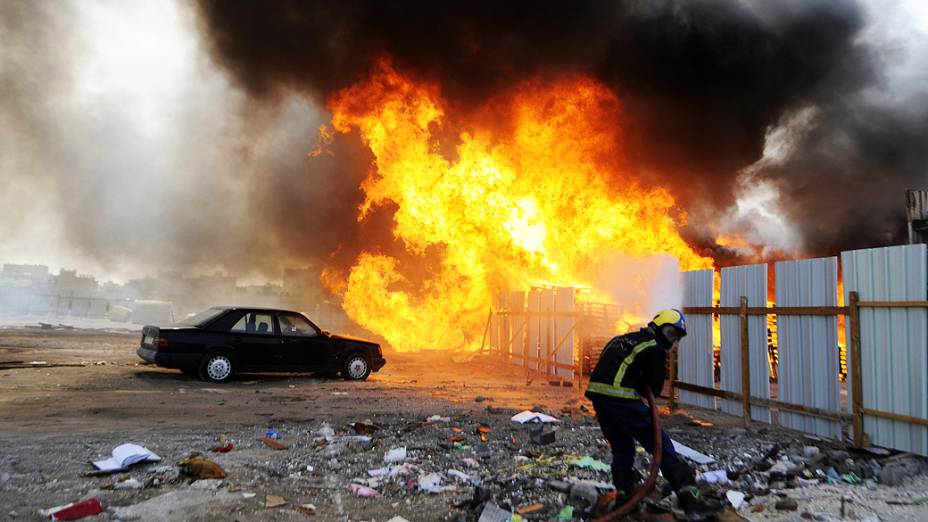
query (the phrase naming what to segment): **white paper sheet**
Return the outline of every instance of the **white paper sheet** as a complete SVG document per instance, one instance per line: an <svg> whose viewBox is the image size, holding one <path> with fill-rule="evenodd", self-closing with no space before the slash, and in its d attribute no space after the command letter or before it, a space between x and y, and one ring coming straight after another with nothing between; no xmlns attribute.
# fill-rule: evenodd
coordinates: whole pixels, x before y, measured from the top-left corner
<svg viewBox="0 0 928 522"><path fill-rule="evenodd" d="M715 462L715 459L710 457L672 439L675 451L679 454L698 464L711 464Z"/></svg>
<svg viewBox="0 0 928 522"><path fill-rule="evenodd" d="M136 444L127 443L116 447L112 452L112 457L108 459L93 462L94 466L103 471L114 471L124 469L134 464L145 461L161 461L160 457L149 450Z"/></svg>
<svg viewBox="0 0 928 522"><path fill-rule="evenodd" d="M526 410L513 416L511 420L523 424L529 422L551 423L560 422L559 420L551 416L541 413Z"/></svg>

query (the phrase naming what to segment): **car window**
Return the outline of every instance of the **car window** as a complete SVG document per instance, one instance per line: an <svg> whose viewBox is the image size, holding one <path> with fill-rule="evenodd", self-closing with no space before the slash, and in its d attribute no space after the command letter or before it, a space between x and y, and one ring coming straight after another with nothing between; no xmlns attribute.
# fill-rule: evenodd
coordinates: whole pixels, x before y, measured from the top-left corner
<svg viewBox="0 0 928 522"><path fill-rule="evenodd" d="M288 314L283 313L278 315L279 322L282 335L286 336L311 337L319 335L318 330L307 320L299 314L286 313Z"/></svg>
<svg viewBox="0 0 928 522"><path fill-rule="evenodd" d="M246 312L230 330L231 332L270 335L274 335L274 328L271 314L266 312Z"/></svg>
<svg viewBox="0 0 928 522"><path fill-rule="evenodd" d="M202 326L214 319L226 311L226 308L217 307L213 307L199 313L188 316L179 322L181 324L196 326Z"/></svg>

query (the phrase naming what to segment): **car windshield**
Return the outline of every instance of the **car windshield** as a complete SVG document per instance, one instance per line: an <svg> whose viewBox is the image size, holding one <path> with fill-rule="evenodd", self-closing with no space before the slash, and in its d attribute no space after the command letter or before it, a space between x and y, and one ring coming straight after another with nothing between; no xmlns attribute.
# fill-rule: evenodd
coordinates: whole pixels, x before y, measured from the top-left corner
<svg viewBox="0 0 928 522"><path fill-rule="evenodd" d="M217 317L226 311L226 308L213 307L215 308L210 308L201 312L187 317L180 321L180 324L195 326L200 326L208 322Z"/></svg>

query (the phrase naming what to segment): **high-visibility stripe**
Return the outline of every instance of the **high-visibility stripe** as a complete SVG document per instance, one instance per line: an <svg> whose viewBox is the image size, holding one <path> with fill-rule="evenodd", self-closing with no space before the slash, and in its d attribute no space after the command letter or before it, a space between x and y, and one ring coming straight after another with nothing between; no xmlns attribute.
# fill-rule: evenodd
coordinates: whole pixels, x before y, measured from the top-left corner
<svg viewBox="0 0 928 522"><path fill-rule="evenodd" d="M641 343L635 347L631 353L624 359L619 368L613 383L613 386L620 387L628 367L633 363L636 356L646 349L657 345L655 340L650 340Z"/></svg>
<svg viewBox="0 0 928 522"><path fill-rule="evenodd" d="M648 348L656 346L656 340L650 340L641 343L635 347L629 355L627 355L620 365L612 384L591 381L588 387L588 391L609 396L628 399L637 399L641 398L637 391L632 388L622 386L621 383L629 366L634 362L636 356Z"/></svg>
<svg viewBox="0 0 928 522"><path fill-rule="evenodd" d="M604 383L594 382L590 382L587 391L600 394L619 398L630 399L639 399L640 395L633 388L617 387Z"/></svg>

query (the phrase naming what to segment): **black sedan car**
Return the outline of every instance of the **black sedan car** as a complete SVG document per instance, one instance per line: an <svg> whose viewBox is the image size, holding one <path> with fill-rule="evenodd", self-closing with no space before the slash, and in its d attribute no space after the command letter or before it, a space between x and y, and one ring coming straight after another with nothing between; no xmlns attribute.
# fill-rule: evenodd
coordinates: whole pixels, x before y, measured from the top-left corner
<svg viewBox="0 0 928 522"><path fill-rule="evenodd" d="M174 325L162 326L145 326L137 353L144 360L162 367L179 369L184 372L214 382L226 382L238 371L339 372L348 380L365 380L372 371L377 371L385 365L381 346L375 342L331 334L321 329L300 313L286 310L232 307L214 307Z"/></svg>

